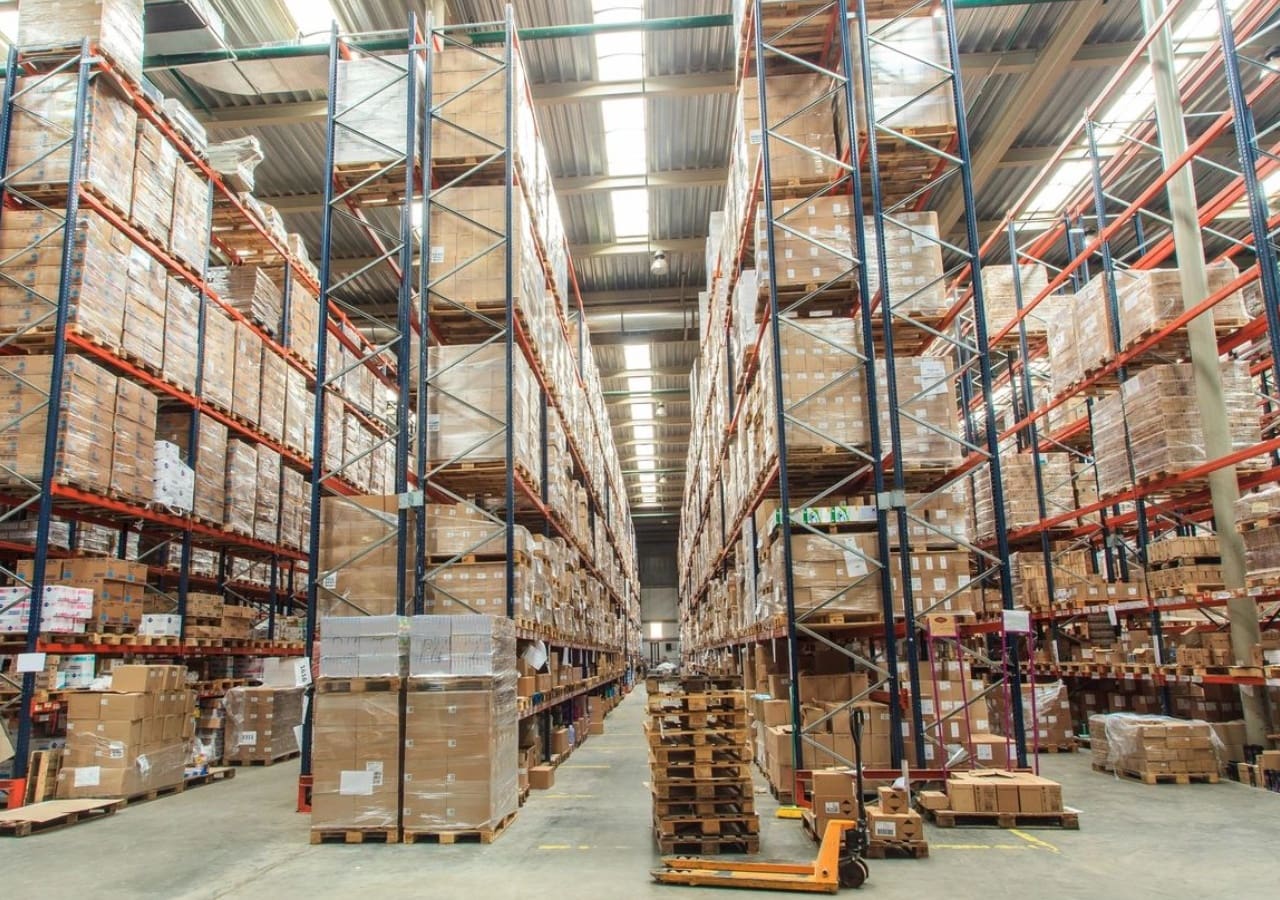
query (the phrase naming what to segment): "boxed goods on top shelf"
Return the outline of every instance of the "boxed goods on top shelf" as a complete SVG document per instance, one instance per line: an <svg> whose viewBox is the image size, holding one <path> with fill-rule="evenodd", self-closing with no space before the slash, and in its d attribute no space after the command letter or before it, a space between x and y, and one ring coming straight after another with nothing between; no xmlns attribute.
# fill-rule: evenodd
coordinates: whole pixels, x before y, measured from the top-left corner
<svg viewBox="0 0 1280 900"><path fill-rule="evenodd" d="M79 47L87 37L94 48L104 53L134 81L140 81L142 76L143 40L143 0L24 0L18 20L17 46L33 50L54 47L58 48Z"/></svg>
<svg viewBox="0 0 1280 900"><path fill-rule="evenodd" d="M1104 496L1129 488L1134 480L1174 476L1207 462L1202 420L1195 402L1195 378L1191 363L1154 366L1137 373L1122 385L1120 393L1105 398L1094 407L1093 426L1099 485ZM1261 439L1258 411L1247 364L1240 361L1225 361L1221 368L1228 425L1233 453L1257 444ZM1254 457L1237 463L1237 471L1254 471L1267 465L1266 457ZM1132 450L1132 472L1128 449Z"/></svg>

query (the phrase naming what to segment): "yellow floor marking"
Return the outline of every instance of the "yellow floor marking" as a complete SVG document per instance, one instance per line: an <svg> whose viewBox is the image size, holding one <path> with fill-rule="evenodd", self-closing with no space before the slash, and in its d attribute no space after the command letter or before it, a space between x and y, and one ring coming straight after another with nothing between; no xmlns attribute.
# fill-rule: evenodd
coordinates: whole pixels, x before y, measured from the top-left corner
<svg viewBox="0 0 1280 900"><path fill-rule="evenodd" d="M1016 851L1031 850L1036 848L1023 844L1001 844L995 845L973 844L942 844L930 842L931 849L966 850L999 850Z"/></svg>
<svg viewBox="0 0 1280 900"><path fill-rule="evenodd" d="M544 845L539 845L538 850L567 850L572 849L572 846L567 844L548 844Z"/></svg>
<svg viewBox="0 0 1280 900"><path fill-rule="evenodd" d="M1010 829L1011 833L1025 841L1037 849L1042 849L1054 853L1060 853L1059 848L1052 844L1027 833L1016 829Z"/></svg>
<svg viewBox="0 0 1280 900"><path fill-rule="evenodd" d="M562 769L607 769L611 768L611 764L570 764L564 763L557 768Z"/></svg>

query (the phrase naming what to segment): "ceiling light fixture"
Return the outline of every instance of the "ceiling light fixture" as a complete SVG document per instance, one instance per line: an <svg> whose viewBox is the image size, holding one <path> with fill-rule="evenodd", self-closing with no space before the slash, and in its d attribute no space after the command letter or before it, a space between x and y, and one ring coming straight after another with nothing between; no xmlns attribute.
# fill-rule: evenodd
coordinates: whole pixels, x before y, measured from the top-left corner
<svg viewBox="0 0 1280 900"><path fill-rule="evenodd" d="M658 250L653 253L653 257L650 270L653 275L658 277L665 276L669 271L669 265L664 251Z"/></svg>

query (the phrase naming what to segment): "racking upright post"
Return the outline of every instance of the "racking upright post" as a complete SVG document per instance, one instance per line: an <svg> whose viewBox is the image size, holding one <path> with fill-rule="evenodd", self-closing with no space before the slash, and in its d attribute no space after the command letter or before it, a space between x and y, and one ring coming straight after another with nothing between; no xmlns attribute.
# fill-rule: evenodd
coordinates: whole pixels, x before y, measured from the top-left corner
<svg viewBox="0 0 1280 900"><path fill-rule="evenodd" d="M515 413L517 290L513 241L517 195L514 143L516 90L513 12L507 7L505 20L490 24L504 36L494 49L473 45L467 37L476 26L432 24L428 48L427 123L430 174L424 192L422 245L432 257L425 262L424 314L439 342L428 354L422 370L421 389L425 403L426 459L423 488L436 502L456 503L483 524L484 531L460 552L435 554L429 511L425 515L423 553L427 560L422 578L426 600L440 609L456 606L459 611L484 612L450 588L450 577L467 557L499 540L503 548L505 584L503 615L514 619L516 602L515 536L516 488L525 473L517 473ZM494 89L494 82L501 86L503 121L494 133L478 134L465 121L469 91ZM499 416L477 399L470 376L493 357L495 349L501 354L502 396ZM496 268L502 301L474 301L468 278L491 278ZM471 236L478 247L445 259L444 231ZM496 199L500 209L487 209L472 202L483 194ZM458 156L449 153L461 141L469 142L472 153ZM458 85L445 82L445 58ZM456 427L461 439L449 441L446 431ZM488 502L495 494L502 498L496 505Z"/></svg>
<svg viewBox="0 0 1280 900"><path fill-rule="evenodd" d="M793 20L776 21L762 0L755 0L752 38L759 102L761 202L759 217L765 236L766 306L762 320L769 351L760 376L769 379L777 469L777 493L789 674L794 768L805 769L806 748L819 746L812 736L886 683L896 697L895 640L884 504L877 502L876 550L870 554L846 536L832 535L810 523L808 512L855 490L856 482L869 468L873 473L877 501L885 497L878 465L880 438L874 391L869 391L866 439L849 431L850 422L827 423L788 386L786 346L795 342L820 346L841 362L834 366L829 384L857 390L859 380L869 381L875 371L869 329L858 330L852 320L855 293L866 302L869 292L859 225L862 201L858 155L806 146L793 136L793 123L828 103L837 120L854 122L852 56L849 45L847 1L802 4ZM801 713L799 662L801 637L848 657L870 673L867 689L805 725ZM883 665L814 627L825 620L827 613L869 589L878 597L888 663ZM796 604L795 537L841 550L846 558L847 578L799 611ZM833 259L832 273L823 272L823 283L785 284L781 242L785 240ZM814 97L782 114L770 112L770 96L781 96L776 77L790 68L813 79ZM809 204L821 197L844 198L844 211L834 210L831 234L805 228ZM775 178L775 156L807 160L809 171L824 173L821 177L802 179ZM807 38L815 27L829 29L831 46L815 53ZM890 703L895 764L901 756L898 706ZM859 236L858 248L841 239L840 228ZM817 448L823 464L815 469L807 450ZM831 752L846 765L854 762Z"/></svg>
<svg viewBox="0 0 1280 900"><path fill-rule="evenodd" d="M412 14L399 52L367 53L359 50L359 35L340 35L335 25L330 36L325 198L321 232L320 305L316 366L306 636L307 654L313 657L320 614L406 614L409 555L418 545L410 511L422 498L409 492L410 404L415 281L413 271L417 224L412 213L422 171L421 140L422 79L427 48ZM395 275L396 317L392 327L364 307L361 280L372 268L385 266ZM387 447L393 448L392 496L359 498L349 489L365 480L359 473ZM340 275L334 270L335 245L354 232L366 234L378 252L374 259L355 271ZM323 524L340 520L367 528L365 544L346 555L327 551L323 544ZM377 584L354 584L346 574L372 555L393 552L391 577ZM330 423L353 415L377 429L372 445L352 451ZM312 735L310 714L304 723L299 808L306 809ZM348 330L352 323L363 324L379 337L366 345L356 344ZM350 386L359 377L374 381L372 394ZM392 402L377 402L389 390L395 392ZM332 342L349 352L335 353Z"/></svg>
<svg viewBox="0 0 1280 900"><path fill-rule="evenodd" d="M62 410L62 383L67 354L66 340L71 284L66 274L71 268L74 257L76 220L79 207L79 184L74 174L80 172L87 99L93 63L89 40L85 38L78 53L54 69L47 77L53 77L64 71L74 71L76 95L73 130L68 141L70 157L63 219L59 285L53 311L52 360L46 406L43 457L40 484L30 484L37 494L20 508L27 508L34 502L38 515L32 576L28 583L30 590L25 652L35 653L40 632L43 589L46 583L50 526L54 510L54 497L50 487L55 480ZM21 705L14 763L14 778L20 780L26 776L32 733L31 709L35 690L35 672L27 672L22 675ZM11 51L6 90L3 167L0 171L0 202L11 193L10 180L15 173L10 172L7 158L14 98L26 91L14 91L11 86L17 79L16 59ZM30 327L34 330L49 319L47 314ZM26 783L19 780L11 790L18 790Z"/></svg>
<svg viewBox="0 0 1280 900"><path fill-rule="evenodd" d="M993 370L980 266L980 250L953 0L881 4L858 0L852 28L857 30L861 66L863 119L870 186L870 213L877 258L877 298L883 333L883 379L888 406L892 463L890 500L896 511L908 675L911 681L913 706L919 705L920 683L916 617L944 605L948 598L926 599L918 610L911 584L911 527L944 537L937 526L915 512L966 474L985 480L992 508L994 546L986 549L951 532L944 535L977 559L977 573L966 587L967 591L998 583L1003 609L1013 609L999 435L992 396ZM973 282L967 301L973 324L973 344L963 349L945 327L954 310L929 306L929 296L944 285L949 273L940 273L923 286L894 284L885 260L892 237L906 233L918 245L935 247L959 260L952 271L968 270ZM936 390L956 394L955 382L976 365L981 396L980 443L968 442L959 424L931 422L909 411L909 405ZM963 199L964 242L958 246L939 233L936 225L910 215L923 207L935 181L951 180ZM903 441L904 426L939 443L935 450L944 460L975 452L980 457L977 467L954 465L932 480L909 466L910 446ZM933 165L933 180L904 186L888 177L889 170L881 168L879 148L886 143ZM907 393L899 369L910 360L899 355L928 346L931 356L956 360L956 367L939 375L921 372L921 389ZM875 66L905 66L916 69L915 79L901 86L892 104L877 104ZM1018 645L1011 644L1001 660L1000 681L987 691L1008 686L1016 697L1022 692ZM924 765L944 742L939 716L927 746L924 733L915 734L916 762ZM1025 736L1021 703L1012 704L1012 713L1018 765L1026 765ZM929 100L950 110L950 132L931 119ZM923 500L908 504L906 494L909 487L922 492ZM955 640L954 644L963 666L963 643ZM939 47L942 52L932 58L923 49ZM985 692L966 701L980 702Z"/></svg>

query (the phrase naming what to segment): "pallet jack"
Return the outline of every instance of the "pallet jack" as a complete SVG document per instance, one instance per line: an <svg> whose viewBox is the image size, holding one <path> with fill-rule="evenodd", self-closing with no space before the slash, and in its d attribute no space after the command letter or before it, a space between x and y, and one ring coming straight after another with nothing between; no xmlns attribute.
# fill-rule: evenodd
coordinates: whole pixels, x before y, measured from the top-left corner
<svg viewBox="0 0 1280 900"><path fill-rule="evenodd" d="M851 713L851 728L853 737L857 804L857 820L833 819L827 822L816 859L810 863L775 861L743 861L709 858L676 856L662 857L663 868L652 870L652 877L660 884L835 894L842 888L859 888L869 876L865 855L868 844L867 818L863 792L861 742L864 717L862 710L854 709Z"/></svg>

